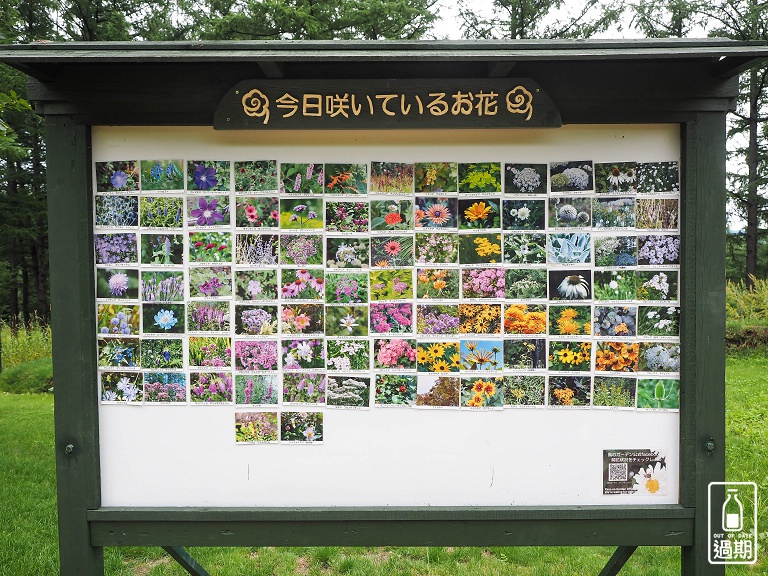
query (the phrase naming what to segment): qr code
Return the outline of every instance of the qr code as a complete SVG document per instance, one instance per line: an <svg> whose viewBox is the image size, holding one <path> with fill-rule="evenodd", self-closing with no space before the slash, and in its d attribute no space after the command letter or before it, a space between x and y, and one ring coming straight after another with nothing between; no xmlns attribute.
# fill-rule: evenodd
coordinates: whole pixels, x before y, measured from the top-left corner
<svg viewBox="0 0 768 576"><path fill-rule="evenodd" d="M628 463L609 463L608 468L608 481L619 482L626 482L628 478Z"/></svg>

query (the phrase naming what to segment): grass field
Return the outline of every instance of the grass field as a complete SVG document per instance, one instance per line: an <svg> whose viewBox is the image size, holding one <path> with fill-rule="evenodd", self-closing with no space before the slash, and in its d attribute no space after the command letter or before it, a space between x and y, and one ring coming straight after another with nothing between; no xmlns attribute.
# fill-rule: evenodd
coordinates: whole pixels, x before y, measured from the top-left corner
<svg viewBox="0 0 768 576"><path fill-rule="evenodd" d="M264 575L354 576L371 575L391 576L424 575L444 576L531 575L535 576L597 574L613 552L611 548L380 548L334 548L191 548L192 555L215 576ZM4 438L0 456L0 576L46 576L58 573L53 442L53 402L50 394L0 394L0 429ZM764 374L768 372L768 350L732 353L727 364L727 479L734 481L757 481L761 495L768 493L768 388ZM106 574L153 576L187 574L158 548L110 548L105 551ZM639 548L621 573L628 576L665 576L679 573L679 548ZM728 576L761 575L768 572L766 553L762 551L758 566L728 567ZM763 506L760 515L761 547L768 547L768 506Z"/></svg>

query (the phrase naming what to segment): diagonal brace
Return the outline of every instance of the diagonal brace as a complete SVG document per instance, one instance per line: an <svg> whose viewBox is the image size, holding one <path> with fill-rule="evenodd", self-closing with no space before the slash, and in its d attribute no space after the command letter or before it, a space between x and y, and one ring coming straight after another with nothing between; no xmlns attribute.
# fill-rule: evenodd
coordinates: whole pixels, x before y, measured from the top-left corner
<svg viewBox="0 0 768 576"><path fill-rule="evenodd" d="M183 568L192 576L210 576L210 574L201 566L192 557L182 546L163 546L162 548Z"/></svg>
<svg viewBox="0 0 768 576"><path fill-rule="evenodd" d="M637 548L637 546L623 546L618 547L601 572L600 572L599 576L616 576Z"/></svg>

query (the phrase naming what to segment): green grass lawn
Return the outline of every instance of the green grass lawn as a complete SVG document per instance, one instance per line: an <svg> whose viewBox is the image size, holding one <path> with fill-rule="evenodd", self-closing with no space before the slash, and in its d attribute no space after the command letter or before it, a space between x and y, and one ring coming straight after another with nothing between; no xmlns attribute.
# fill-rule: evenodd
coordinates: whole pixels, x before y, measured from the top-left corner
<svg viewBox="0 0 768 576"><path fill-rule="evenodd" d="M613 552L612 548L545 547L541 548L334 548L190 548L192 555L215 576L255 575L383 576L430 575L439 576L546 575L597 574ZM0 453L0 576L49 576L58 572L53 441L53 404L51 394L0 394L0 427L3 443ZM765 376L768 372L768 350L733 353L727 363L727 479L734 481L757 481L761 495L768 494L768 390ZM125 576L186 575L160 548L110 548L105 551L106 574ZM644 547L638 550L620 574L629 576L662 576L680 574L679 548ZM728 576L765 574L768 570L765 552L761 552L758 566L728 567ZM763 505L760 515L761 547L768 547L768 506Z"/></svg>

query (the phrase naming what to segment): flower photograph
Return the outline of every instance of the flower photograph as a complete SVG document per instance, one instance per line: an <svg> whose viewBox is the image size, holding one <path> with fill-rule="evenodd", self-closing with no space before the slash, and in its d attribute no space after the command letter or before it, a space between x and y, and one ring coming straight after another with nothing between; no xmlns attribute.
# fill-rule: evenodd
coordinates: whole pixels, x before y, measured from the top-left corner
<svg viewBox="0 0 768 576"><path fill-rule="evenodd" d="M457 226L458 202L457 198L437 197L427 196L415 198L414 219L414 228L442 229L455 229Z"/></svg>
<svg viewBox="0 0 768 576"><path fill-rule="evenodd" d="M578 269L576 270L567 270L549 271L549 300L587 300L591 299L591 270L585 269Z"/></svg>
<svg viewBox="0 0 768 576"><path fill-rule="evenodd" d="M505 305L504 310L504 330L505 334L545 334L547 325L547 306L544 304L526 304L522 303Z"/></svg>
<svg viewBox="0 0 768 576"><path fill-rule="evenodd" d="M634 266L638 264L637 239L635 236L594 236L594 256L595 266L606 267L621 267Z"/></svg>
<svg viewBox="0 0 768 576"><path fill-rule="evenodd" d="M393 162L371 162L370 188L372 193L410 194L414 188L414 165L412 164Z"/></svg>
<svg viewBox="0 0 768 576"><path fill-rule="evenodd" d="M672 301L677 300L678 292L678 271L667 270L669 271L637 271L637 299L647 301Z"/></svg>
<svg viewBox="0 0 768 576"><path fill-rule="evenodd" d="M156 372L152 372L143 374L144 396L145 403L186 403L187 399L187 378L186 374L180 373Z"/></svg>
<svg viewBox="0 0 768 576"><path fill-rule="evenodd" d="M631 306L595 306L593 324L593 332L595 336L604 337L634 337L637 333L637 315L638 311L637 307Z"/></svg>
<svg viewBox="0 0 768 576"><path fill-rule="evenodd" d="M375 200L370 202L371 218L371 231L394 231L411 230L413 227L413 217L414 213L412 200Z"/></svg>
<svg viewBox="0 0 768 576"><path fill-rule="evenodd" d="M626 228L631 228L635 227L635 201L634 197L615 198L616 197L599 197L593 199L592 210L592 226L597 229Z"/></svg>
<svg viewBox="0 0 768 576"><path fill-rule="evenodd" d="M679 337L679 330L680 308L673 306L640 306L638 314L637 331L639 336L675 337Z"/></svg>
<svg viewBox="0 0 768 576"><path fill-rule="evenodd" d="M95 225L107 227L134 227L138 226L139 204L138 196L108 195L110 196L96 196L95 201Z"/></svg>
<svg viewBox="0 0 768 576"><path fill-rule="evenodd" d="M502 204L503 222L503 226L504 230L544 230L546 223L546 202L543 200L532 200L504 200Z"/></svg>
<svg viewBox="0 0 768 576"><path fill-rule="evenodd" d="M503 360L505 369L514 370L542 370L546 369L547 359L547 342L544 338L522 339L505 339L503 345Z"/></svg>
<svg viewBox="0 0 768 576"><path fill-rule="evenodd" d="M454 162L429 162L427 163L416 163L414 170L415 189L416 193L456 193L458 180L458 165Z"/></svg>
<svg viewBox="0 0 768 576"><path fill-rule="evenodd" d="M280 175L279 192L282 194L315 195L322 194L324 186L324 172L322 163L281 163L280 168Z"/></svg>
<svg viewBox="0 0 768 576"><path fill-rule="evenodd" d="M460 340L460 358L461 364L460 369L464 371L501 371L503 367L503 356L502 351L503 345L500 341L494 340Z"/></svg>
<svg viewBox="0 0 768 576"><path fill-rule="evenodd" d="M504 378L500 376L495 377L461 377L461 406L469 408L497 408L501 409L503 407L504 387Z"/></svg>
<svg viewBox="0 0 768 576"><path fill-rule="evenodd" d="M328 336L368 336L368 305L362 306L326 306L325 315L325 334Z"/></svg>
<svg viewBox="0 0 768 576"><path fill-rule="evenodd" d="M503 299L505 296L505 273L503 268L474 268L472 269L462 269L461 274L462 298L470 299L481 298L490 298Z"/></svg>
<svg viewBox="0 0 768 576"><path fill-rule="evenodd" d="M387 374L377 374L375 382L375 398L374 400L376 405L395 405L410 406L415 403L417 392L417 380L415 375Z"/></svg>
<svg viewBox="0 0 768 576"><path fill-rule="evenodd" d="M591 366L591 342L586 341L582 342L566 341L549 341L549 370L554 371L589 371Z"/></svg>
<svg viewBox="0 0 768 576"><path fill-rule="evenodd" d="M370 309L370 332L378 334L397 333L412 333L413 329L413 308L411 303L405 303L390 302L388 303L371 303L369 307Z"/></svg>
<svg viewBox="0 0 768 576"><path fill-rule="evenodd" d="M459 322L459 333L464 334L501 334L501 328L502 304L459 304L458 308Z"/></svg>
<svg viewBox="0 0 768 576"><path fill-rule="evenodd" d="M285 233L280 236L280 262L285 265L292 265L301 266L322 264L324 259L323 250L323 237L319 235L303 234L287 234Z"/></svg>
<svg viewBox="0 0 768 576"><path fill-rule="evenodd" d="M323 412L281 412L280 417L281 434L280 440L284 442L311 443L322 443L324 439L323 434Z"/></svg>
<svg viewBox="0 0 768 576"><path fill-rule="evenodd" d="M192 403L229 403L233 402L233 388L232 375L228 372L194 372L190 374L190 398Z"/></svg>
<svg viewBox="0 0 768 576"><path fill-rule="evenodd" d="M631 300L635 299L636 295L636 274L634 270L615 270L613 271L595 271L593 286L595 300L606 300L610 301Z"/></svg>
<svg viewBox="0 0 768 576"><path fill-rule="evenodd" d="M378 339L374 340L374 369L416 370L416 342L414 339L392 338L386 339Z"/></svg>
<svg viewBox="0 0 768 576"><path fill-rule="evenodd" d="M447 304L436 304L422 305L416 305L417 311L416 330L418 334L428 335L439 334L457 334L459 327L458 306Z"/></svg>
<svg viewBox="0 0 768 576"><path fill-rule="evenodd" d="M498 199L487 198L479 199L471 198L473 199L459 199L458 203L459 229L467 230L486 229L497 229L501 227L500 203Z"/></svg>
<svg viewBox="0 0 768 576"><path fill-rule="evenodd" d="M325 263L328 268L350 268L367 269L369 265L370 253L369 238L354 238L344 237L342 238L326 238L326 261ZM398 251L402 251L402 245L400 245ZM412 238L411 241L411 253L412 251Z"/></svg>
<svg viewBox="0 0 768 576"><path fill-rule="evenodd" d="M183 340L178 338L143 338L141 342L141 349L142 357L141 359L142 367L156 370L159 369L179 369L183 368L184 357L183 354Z"/></svg>
<svg viewBox="0 0 768 576"><path fill-rule="evenodd" d="M232 237L230 233L205 231L206 232L189 232L189 256L191 262L231 262L232 258Z"/></svg>
<svg viewBox="0 0 768 576"><path fill-rule="evenodd" d="M637 386L637 409L666 409L677 410L680 408L679 389L679 380L675 379L639 379Z"/></svg>
<svg viewBox="0 0 768 576"><path fill-rule="evenodd" d="M459 193L497 193L501 191L501 170L499 162L491 162L489 163L459 163L458 169L459 187Z"/></svg>
<svg viewBox="0 0 768 576"><path fill-rule="evenodd" d="M508 194L546 194L547 190L547 164L505 164L504 192Z"/></svg>
<svg viewBox="0 0 768 576"><path fill-rule="evenodd" d="M674 193L680 191L679 172L679 166L678 162L653 162L651 163L642 163L638 165L638 192L642 194L649 193Z"/></svg>
<svg viewBox="0 0 768 576"><path fill-rule="evenodd" d="M546 234L540 233L513 233L504 235L503 244L504 263L513 264L542 264L546 263L547 254L546 239Z"/></svg>
<svg viewBox="0 0 768 576"><path fill-rule="evenodd" d="M183 160L143 160L140 162L141 170L141 190L146 191L171 190L184 190L184 183ZM123 179L116 171L113 175L119 184Z"/></svg>
<svg viewBox="0 0 768 576"><path fill-rule="evenodd" d="M587 336L591 335L591 310L590 306L583 306L576 305L572 306L549 306L549 334L560 336L573 336L582 335Z"/></svg>
<svg viewBox="0 0 768 576"><path fill-rule="evenodd" d="M638 265L649 266L679 265L680 261L680 235L639 235L637 238L639 251L638 252Z"/></svg>
<svg viewBox="0 0 768 576"><path fill-rule="evenodd" d="M459 372L461 365L460 342L445 342L435 341L433 342L423 342L418 345L416 355L418 372Z"/></svg>
<svg viewBox="0 0 768 576"><path fill-rule="evenodd" d="M281 269L281 277L280 298L286 300L290 299L301 300L323 300L325 289L324 269Z"/></svg>
<svg viewBox="0 0 768 576"><path fill-rule="evenodd" d="M96 192L102 192L125 191L134 191L139 189L139 163L136 159L129 161L95 162L96 182Z"/></svg>
<svg viewBox="0 0 768 576"><path fill-rule="evenodd" d="M136 368L141 366L141 356L139 339L135 338L98 338L98 366L115 367Z"/></svg>
<svg viewBox="0 0 768 576"><path fill-rule="evenodd" d="M230 162L226 161L198 160L187 162L187 189L190 191L228 191L230 187Z"/></svg>
<svg viewBox="0 0 768 576"><path fill-rule="evenodd" d="M593 168L591 161L571 161L569 162L553 162L549 164L550 176L551 192L571 192L588 191L594 189Z"/></svg>
<svg viewBox="0 0 768 576"><path fill-rule="evenodd" d="M333 304L360 303L368 302L368 277L367 273L327 273L325 279L325 289L326 303Z"/></svg>
<svg viewBox="0 0 768 576"><path fill-rule="evenodd" d="M227 337L189 337L188 361L189 367L202 367L231 368L232 360L231 339Z"/></svg>
<svg viewBox="0 0 768 576"><path fill-rule="evenodd" d="M236 443L249 444L278 442L278 416L277 412L262 412L253 411L249 412L235 412L235 439Z"/></svg>
<svg viewBox="0 0 768 576"><path fill-rule="evenodd" d="M368 340L345 340L329 339L326 341L327 349L327 367L329 371L337 371L341 372L356 371L369 371L370 367L370 357L369 344Z"/></svg>
<svg viewBox="0 0 768 576"><path fill-rule="evenodd" d="M679 226L679 200L667 198L638 198L636 202L636 226L638 229L669 230L676 230Z"/></svg>
<svg viewBox="0 0 768 576"><path fill-rule="evenodd" d="M145 233L141 235L141 263L144 264L160 266L171 265L180 265L184 263L184 243L182 234L151 234Z"/></svg>
<svg viewBox="0 0 768 576"><path fill-rule="evenodd" d="M586 376L551 376L549 379L549 406L556 406L572 407L576 406L589 406L591 399L591 378Z"/></svg>
<svg viewBox="0 0 768 576"><path fill-rule="evenodd" d="M245 305L237 304L235 307L235 330L236 334L245 335L269 335L277 333L278 320L277 319L277 306L267 305L263 306Z"/></svg>
<svg viewBox="0 0 768 576"><path fill-rule="evenodd" d="M416 287L418 299L457 299L459 296L459 270L455 269L437 268L419 268L417 271L417 282Z"/></svg>
<svg viewBox="0 0 768 576"><path fill-rule="evenodd" d="M366 377L338 376L327 377L326 398L326 404L330 407L350 407L367 408L369 405L370 391L370 378Z"/></svg>
<svg viewBox="0 0 768 576"><path fill-rule="evenodd" d="M415 236L415 256L417 264L441 264L456 263L458 258L458 239L456 234L448 233L417 233ZM481 248L481 252L486 253L492 253L492 248Z"/></svg>
<svg viewBox="0 0 768 576"><path fill-rule="evenodd" d="M400 300L409 300L413 298L413 287L412 270L409 269L405 270L372 270L370 273L370 283L371 301Z"/></svg>
<svg viewBox="0 0 768 576"><path fill-rule="evenodd" d="M281 334L323 334L325 326L325 308L323 304L283 304L281 307Z"/></svg>
<svg viewBox="0 0 768 576"><path fill-rule="evenodd" d="M250 405L254 406L265 405L277 405L279 393L276 374L259 374L257 375L236 375L235 380L235 403L239 405Z"/></svg>
<svg viewBox="0 0 768 576"><path fill-rule="evenodd" d="M105 371L100 373L101 391L101 400L104 402L111 402L140 403L143 399L143 383L141 374L137 372L109 372Z"/></svg>
<svg viewBox="0 0 768 576"><path fill-rule="evenodd" d="M489 234L459 234L459 243L458 247L460 264L479 264L500 263L502 260L501 247L502 234L494 233ZM417 236L417 252L418 250L418 235Z"/></svg>
<svg viewBox="0 0 768 576"><path fill-rule="evenodd" d="M602 372L636 372L638 368L639 343L608 341L606 342L598 342L595 357L595 370Z"/></svg>
<svg viewBox="0 0 768 576"><path fill-rule="evenodd" d="M201 301L187 303L187 326L189 331L208 332L225 332L229 331L230 325L230 305L228 301L220 302L210 302Z"/></svg>
<svg viewBox="0 0 768 576"><path fill-rule="evenodd" d="M598 407L634 408L637 383L636 378L620 377L613 377L597 375L594 380L592 402L592 406Z"/></svg>
<svg viewBox="0 0 768 576"><path fill-rule="evenodd" d="M252 234L236 233L235 254L235 263L242 265L254 265L273 266L278 263L278 236L267 234Z"/></svg>
<svg viewBox="0 0 768 576"><path fill-rule="evenodd" d="M283 403L288 404L324 404L326 392L326 378L325 374L312 372L306 373L287 373L283 375Z"/></svg>
<svg viewBox="0 0 768 576"><path fill-rule="evenodd" d="M414 262L414 236L375 236L370 239L371 260L371 266L376 268L389 267L400 267L413 266ZM354 240L359 243L362 240ZM331 253L327 256L330 257Z"/></svg>
<svg viewBox="0 0 768 576"><path fill-rule="evenodd" d="M587 197L569 197L567 198L551 198L549 204L549 228L580 228L592 226L592 199Z"/></svg>
<svg viewBox="0 0 768 576"><path fill-rule="evenodd" d="M235 363L235 371L269 371L277 369L278 359L278 342L275 340L236 340L234 349Z"/></svg>
<svg viewBox="0 0 768 576"><path fill-rule="evenodd" d="M368 172L366 164L325 164L324 188L325 194L357 194L355 195L367 194L367 180Z"/></svg>
<svg viewBox="0 0 768 576"><path fill-rule="evenodd" d="M284 370L294 370L321 369L325 368L325 356L324 343L322 339L304 338L297 338L293 339L283 339L281 343L282 361Z"/></svg>
<svg viewBox="0 0 768 576"><path fill-rule="evenodd" d="M279 209L279 202L276 196L240 196L236 198L236 205L235 220L237 228L277 228L279 225L280 214Z"/></svg>
<svg viewBox="0 0 768 576"><path fill-rule="evenodd" d="M278 179L277 162L274 160L265 160L263 161L246 161L234 162L234 184L235 192L264 191L274 191L278 190Z"/></svg>
<svg viewBox="0 0 768 576"><path fill-rule="evenodd" d="M458 407L460 395L460 378L446 376L435 374L419 374L417 378L417 387L416 406L421 407Z"/></svg>
<svg viewBox="0 0 768 576"><path fill-rule="evenodd" d="M220 297L232 295L232 287L231 266L216 267L190 267L189 272L189 285L190 297Z"/></svg>
<svg viewBox="0 0 768 576"><path fill-rule="evenodd" d="M281 229L286 230L311 229L323 229L323 201L319 198L312 198L294 199L282 198L280 201L280 216L279 225Z"/></svg>
<svg viewBox="0 0 768 576"><path fill-rule="evenodd" d="M185 304L169 304L142 304L142 334L184 334L185 330Z"/></svg>
<svg viewBox="0 0 768 576"><path fill-rule="evenodd" d="M273 270L235 270L235 296L238 301L263 300L275 300L278 294L277 287L277 271Z"/></svg>
<svg viewBox="0 0 768 576"><path fill-rule="evenodd" d="M137 237L136 233L115 233L113 234L94 234L95 264L138 264Z"/></svg>
<svg viewBox="0 0 768 576"><path fill-rule="evenodd" d="M503 390L503 402L504 406L543 406L545 403L545 376L517 375L509 375L504 377Z"/></svg>
<svg viewBox="0 0 768 576"><path fill-rule="evenodd" d="M138 270L132 269L96 269L96 298L122 299L138 299L139 285Z"/></svg>
<svg viewBox="0 0 768 576"><path fill-rule="evenodd" d="M595 169L595 189L598 194L635 193L637 190L637 184L638 176L636 162L621 162L619 163L596 163L594 167Z"/></svg>
<svg viewBox="0 0 768 576"><path fill-rule="evenodd" d="M182 228L184 224L184 201L182 197L172 196L141 196L139 203L139 221L141 226L147 228Z"/></svg>
<svg viewBox="0 0 768 576"><path fill-rule="evenodd" d="M644 372L679 372L680 366L680 345L675 343L655 342L641 342L639 350L639 371Z"/></svg>
<svg viewBox="0 0 768 576"><path fill-rule="evenodd" d="M510 299L547 299L547 271L544 269L537 269L515 268L515 269L505 269L505 285L506 297Z"/></svg>
<svg viewBox="0 0 768 576"><path fill-rule="evenodd" d="M357 202L327 201L325 209L325 230L331 232L340 232L369 233L369 202ZM319 226L322 227L322 221Z"/></svg>
<svg viewBox="0 0 768 576"><path fill-rule="evenodd" d="M561 233L548 235L547 250L547 256L549 264L590 264L592 257L590 234L582 232L580 233Z"/></svg>

